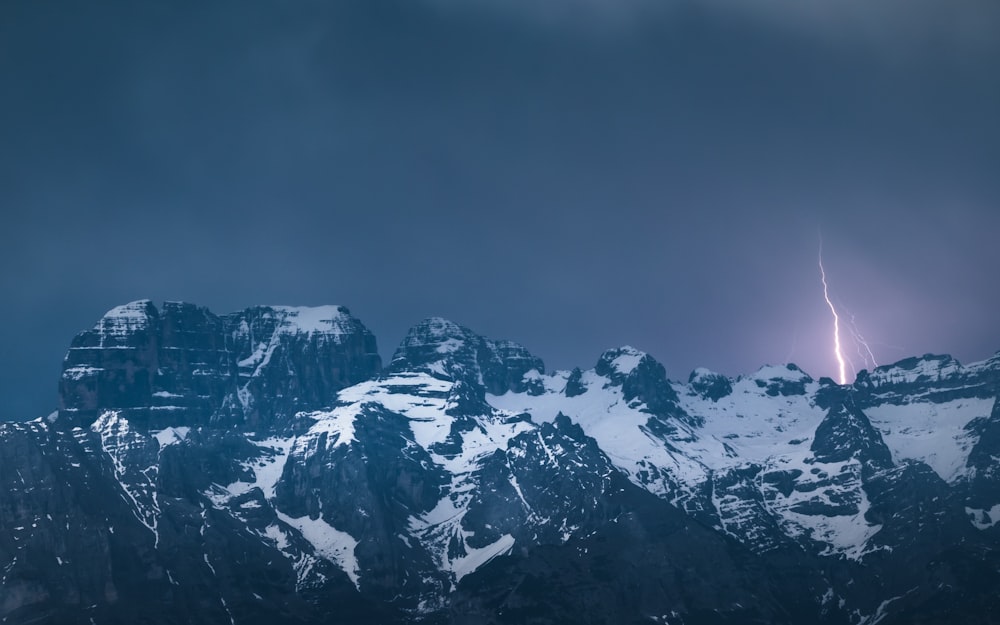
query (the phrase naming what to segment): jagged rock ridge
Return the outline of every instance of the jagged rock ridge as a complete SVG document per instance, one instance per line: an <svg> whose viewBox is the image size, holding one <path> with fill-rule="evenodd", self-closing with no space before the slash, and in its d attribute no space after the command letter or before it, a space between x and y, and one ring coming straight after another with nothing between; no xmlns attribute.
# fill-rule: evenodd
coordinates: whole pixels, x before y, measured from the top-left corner
<svg viewBox="0 0 1000 625"><path fill-rule="evenodd" d="M378 374L381 365L373 335L343 307L256 307L219 317L206 309L182 302L165 302L160 310L146 299L111 309L94 328L75 337L65 358L60 385L60 419L79 425L90 425L104 409L120 410L135 426L154 431L173 424L226 426L240 424L252 429L279 425L297 412L333 405L338 390Z"/></svg>
<svg viewBox="0 0 1000 625"><path fill-rule="evenodd" d="M999 357L965 367L946 357L924 356L862 373L851 387L815 380L794 365L768 366L736 380L699 368L686 383L671 382L655 358L629 346L605 351L592 368L546 373L543 363L519 344L488 339L446 319L430 318L412 328L382 373L371 334L342 307L258 307L220 317L190 304L137 302L115 309L72 342L61 383L62 409L50 418L0 428L0 573L0 616L5 622L382 623L826 623L995 622L1000 584Z"/></svg>

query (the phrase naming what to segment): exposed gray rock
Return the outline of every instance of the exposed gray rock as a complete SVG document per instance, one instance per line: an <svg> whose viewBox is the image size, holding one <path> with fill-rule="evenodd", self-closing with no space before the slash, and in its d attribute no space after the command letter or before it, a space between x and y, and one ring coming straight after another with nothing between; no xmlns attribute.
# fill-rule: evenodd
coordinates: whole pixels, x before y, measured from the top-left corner
<svg viewBox="0 0 1000 625"><path fill-rule="evenodd" d="M102 410L117 409L136 429L155 430L170 426L231 426L239 424L253 429L283 427L296 412L331 406L338 390L377 375L381 367L374 336L343 307L254 307L220 318L204 308L185 303L167 302L158 310L148 299L113 308L90 330L76 336L66 356L60 383L60 422L66 427L90 425Z"/></svg>
<svg viewBox="0 0 1000 625"><path fill-rule="evenodd" d="M339 390L377 375L382 367L374 335L343 306L304 307L269 307L257 306L224 317L225 332L235 364L237 390L223 409L230 407L240 414L250 428L267 428L284 423L299 411L314 410L331 406Z"/></svg>
<svg viewBox="0 0 1000 625"><path fill-rule="evenodd" d="M62 409L46 419L0 427L0 617L6 623L294 624L325 623L637 623L644 622L813 624L990 622L1000 608L999 402L996 397L1000 357L967 368L946 357L911 359L861 374L851 387L811 378L792 364L734 380L698 369L686 385L668 381L660 362L628 346L603 353L594 369L545 376L542 362L516 343L488 339L446 319L430 318L412 328L381 375L373 335L343 307L255 307L220 317L190 304L139 302L116 308L72 342L60 384ZM936 435L937 410L950 418L945 461L932 452L915 461L923 436Z"/></svg>
<svg viewBox="0 0 1000 625"><path fill-rule="evenodd" d="M434 317L425 320L411 328L395 353L388 368L391 371L423 371L457 380L463 380L484 388L486 392L496 395L500 395L509 391L524 392L529 384L524 379L525 374L532 370L544 374L544 364L540 359L530 354L523 346L508 340L495 341L487 339L458 324L442 318Z"/></svg>
<svg viewBox="0 0 1000 625"><path fill-rule="evenodd" d="M845 390L840 400L830 408L826 417L816 429L816 433L810 448L817 460L828 463L841 462L854 458L861 460L871 470L883 469L892 465L891 454L880 433L872 425L868 418L856 404L853 393Z"/></svg>

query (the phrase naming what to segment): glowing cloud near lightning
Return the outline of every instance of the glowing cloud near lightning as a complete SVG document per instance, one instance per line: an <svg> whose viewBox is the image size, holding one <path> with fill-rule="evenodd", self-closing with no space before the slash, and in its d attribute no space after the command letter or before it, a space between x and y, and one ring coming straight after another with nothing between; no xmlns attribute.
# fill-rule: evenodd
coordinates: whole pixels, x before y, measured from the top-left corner
<svg viewBox="0 0 1000 625"><path fill-rule="evenodd" d="M834 318L834 352L839 368L839 384L847 384L846 367L846 363L842 352L840 339L839 316L834 305L829 296L827 281L822 259L822 241L821 239L818 259L824 298Z"/></svg>

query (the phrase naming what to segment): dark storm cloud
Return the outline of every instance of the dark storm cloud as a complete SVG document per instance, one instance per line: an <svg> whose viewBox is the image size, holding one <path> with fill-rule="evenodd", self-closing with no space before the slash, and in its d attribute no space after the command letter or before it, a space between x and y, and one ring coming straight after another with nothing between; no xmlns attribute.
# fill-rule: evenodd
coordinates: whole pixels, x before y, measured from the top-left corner
<svg viewBox="0 0 1000 625"><path fill-rule="evenodd" d="M989 314L999 302L992 275L1000 259L991 235L1000 225L998 198L1000 67L987 42L941 50L909 43L905 63L887 62L882 49L801 35L821 23L804 14L795 29L705 4L680 3L667 12L651 4L613 19L604 3L586 2L589 25L572 16L578 5L549 3L542 20L483 4L459 9L441 0L414 3L379 1L330 3L48 4L15 1L0 8L1 142L0 147L0 286L5 294L0 415L35 415L53 407L60 358L71 337L116 304L142 297L191 300L223 313L257 303L346 304L375 331L387 357L409 325L430 314L445 315L489 335L520 340L554 367L591 366L602 349L628 342L655 354L675 378L702 364L733 374L791 358L815 375L831 374L828 313L822 301L816 260L819 229L832 290L886 360L931 351L951 352L963 360L982 358L1000 347L1000 334Z"/></svg>
<svg viewBox="0 0 1000 625"><path fill-rule="evenodd" d="M884 0L877 2L862 0L755 0L748 2L734 2L730 0L689 0L706 4L718 12L739 13L762 19L786 29L810 35L819 35L832 42L851 45L864 44L892 54L910 54L920 48L932 47L938 54L947 49L953 52L976 54L988 49L995 49L998 43L997 34L1000 23L1000 7L990 0L957 0L946 2L938 0Z"/></svg>
<svg viewBox="0 0 1000 625"><path fill-rule="evenodd" d="M891 54L910 53L916 48L929 46L973 53L997 46L1000 29L1000 7L991 0L882 0L878 2L867 0L676 0L669 2L654 0L551 0L547 2L533 2L529 0L423 0L443 10L465 12L486 11L496 16L514 17L557 28L584 28L593 31L618 31L640 27L649 20L670 19L691 10L710 11L718 17L729 20L750 19L802 35L820 36L830 43L873 46Z"/></svg>

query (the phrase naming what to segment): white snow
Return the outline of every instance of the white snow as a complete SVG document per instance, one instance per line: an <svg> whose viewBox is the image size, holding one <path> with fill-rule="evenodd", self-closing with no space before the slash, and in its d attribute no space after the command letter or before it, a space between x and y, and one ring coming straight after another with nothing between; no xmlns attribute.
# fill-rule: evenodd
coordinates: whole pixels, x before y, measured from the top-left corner
<svg viewBox="0 0 1000 625"><path fill-rule="evenodd" d="M621 349L622 353L612 360L611 364L613 368L623 375L631 373L638 365L646 354L630 346L623 346Z"/></svg>
<svg viewBox="0 0 1000 625"><path fill-rule="evenodd" d="M229 618L230 625L236 625L235 620L224 598L220 594L220 601Z"/></svg>
<svg viewBox="0 0 1000 625"><path fill-rule="evenodd" d="M263 450L261 455L243 466L251 470L254 476L251 481L238 481L224 487L220 486L206 494L218 506L222 507L232 498L245 494L255 487L260 488L266 499L271 500L275 495L275 487L281 476L286 461L291 449L296 441L295 437L284 438L280 437L272 437L256 441L250 441Z"/></svg>
<svg viewBox="0 0 1000 625"><path fill-rule="evenodd" d="M129 447L143 445L148 440L142 435L132 431L130 423L116 411L109 411L104 413L91 425L91 429L100 436L102 448L111 460L115 476L121 487L122 492L132 504L132 510L137 519L154 534L154 548L158 547L159 535L157 527L160 510L158 504L158 492L153 483L155 478L150 476L150 471L155 475L159 467L155 464L136 473L146 478L146 488L142 488L140 484L130 484L125 479L126 469L124 459Z"/></svg>
<svg viewBox="0 0 1000 625"><path fill-rule="evenodd" d="M161 449L169 445L175 444L185 440L190 431L190 427L184 426L168 427L153 434Z"/></svg>
<svg viewBox="0 0 1000 625"><path fill-rule="evenodd" d="M588 392L568 399L562 392L569 373L560 371L543 379L546 392L538 396L511 393L486 397L493 406L514 413L528 412L536 422L552 421L561 411L595 439L611 460L637 484L683 507L701 485L719 473L753 464L763 465L764 472L800 469L800 483L815 479L809 470L817 467L831 476L850 470L853 477L842 482L856 505L857 513L831 516L801 514L790 509L798 503L829 498L822 488L807 492L793 491L787 498L776 492L765 504L767 514L774 515L786 532L793 536L809 535L828 545L828 553L860 558L868 540L881 528L863 519L868 503L861 486L859 468L814 463L809 448L816 428L827 413L809 401L819 386L803 372L783 366L765 366L750 376L732 381L732 393L716 401L706 400L684 384L673 385L685 413L705 419L702 427L692 427L674 420L675 433L665 441L645 427L651 415L642 411L643 406L627 406L620 388L606 385L607 380L592 370L583 372L581 380ZM714 492L713 503L726 530L747 539L748 514L757 514L745 502L723 492ZM775 379L801 381L805 386L805 395L771 396L757 382ZM706 369L699 375L712 375Z"/></svg>
<svg viewBox="0 0 1000 625"><path fill-rule="evenodd" d="M354 329L349 327L351 318L340 306L328 305L315 307L269 306L266 315L277 319L277 324L273 333L262 341L257 342L252 353L237 363L242 378L250 378L257 377L269 363L272 356L282 341L282 335L295 334L321 334L339 342L342 335L353 333ZM245 383L236 393L245 411L249 410L252 398ZM235 334L249 334L250 328L244 321Z"/></svg>
<svg viewBox="0 0 1000 625"><path fill-rule="evenodd" d="M293 518L279 511L277 515L282 521L299 530L303 537L312 544L317 554L337 564L348 576L358 588L360 571L354 551L359 543L351 535L332 526L321 517L312 519L307 516L299 518Z"/></svg>
<svg viewBox="0 0 1000 625"><path fill-rule="evenodd" d="M685 446L703 462L718 471L751 463L762 465L765 473L775 471L802 471L796 482L804 488L792 491L787 497L774 490L768 492L774 497L765 502L768 512L777 516L784 531L792 537L807 535L828 545L827 555L840 554L853 559L863 557L868 540L880 530L882 526L869 524L864 517L869 502L861 486L860 464L854 460L844 463L821 463L813 461L809 449L816 429L827 412L809 401L819 385L815 382L805 382L806 395L770 396L757 385L757 380L786 379L804 381L807 374L782 367L763 367L752 376L735 380L731 394L715 402L703 399L681 387L676 387L685 411L705 417L705 426L697 431L703 441L706 436L725 443L732 452L719 454L698 440ZM841 476L844 480L835 492L853 499L858 511L853 514L803 514L792 509L797 504L809 502L832 504L827 488L809 489L809 483L824 479L811 473L815 469L828 476Z"/></svg>
<svg viewBox="0 0 1000 625"><path fill-rule="evenodd" d="M207 553L203 553L203 557L204 561L213 574L213 576L217 575L216 571L214 567L211 563L210 561Z"/></svg>
<svg viewBox="0 0 1000 625"><path fill-rule="evenodd" d="M325 305L312 307L304 306L270 306L275 311L285 313L285 317L279 327L279 331L293 333L297 332L308 333L318 332L335 334L339 332L340 324L350 317L341 311L341 307L334 305Z"/></svg>
<svg viewBox="0 0 1000 625"><path fill-rule="evenodd" d="M903 405L885 404L866 409L865 413L873 424L881 433L895 460L912 459L925 462L945 481L952 482L965 475L968 455L976 440L964 428L973 418L989 416L995 400L968 398L943 403L915 402Z"/></svg>
<svg viewBox="0 0 1000 625"><path fill-rule="evenodd" d="M466 540L470 535L462 529L461 524L473 492L477 488L475 472L483 459L499 450L506 450L509 440L521 433L533 429L536 425L501 413L466 417L474 420L474 426L462 432L459 453L446 455L430 453L432 460L452 475L451 486L431 511L410 519L410 534L433 554L442 570L452 572L458 578L471 572L500 553L508 552L514 538L507 536L493 545L480 549L468 547ZM449 396L454 383L422 372L397 374L380 380L360 383L339 393L340 406L334 410L308 415L317 422L298 440L292 454L308 454L315 452L319 434L327 432L327 446L347 445L354 440L353 420L364 411L367 405L377 405L407 418L413 438L409 444L429 451L435 444L447 440L456 418L446 413L452 405ZM463 556L451 558L448 547L454 539L459 540L465 550Z"/></svg>
<svg viewBox="0 0 1000 625"><path fill-rule="evenodd" d="M452 353L459 350L464 345L464 341L454 338L448 338L437 345L436 352L443 354Z"/></svg>
<svg viewBox="0 0 1000 625"><path fill-rule="evenodd" d="M537 426L503 413L467 417L474 420L474 427L462 433L459 453L446 456L430 452L432 460L452 475L451 485L432 511L410 519L410 532L433 554L442 570L454 572L457 577L467 574L500 552L510 548L504 543L481 551L466 546L467 533L462 530L461 524L473 492L477 487L475 473L483 459L499 450L506 450L510 439ZM334 445L351 440L347 437L353 434L352 420L368 404L374 402L408 419L413 438L410 444L428 450L449 437L456 418L446 413L452 404L448 397L454 383L436 378L426 373L402 373L381 380L358 384L341 392L338 400L347 403L332 414L318 415L320 419L303 438L313 438L318 431L335 431L338 436ZM450 558L448 546L455 538L466 548L466 555L456 558Z"/></svg>
<svg viewBox="0 0 1000 625"><path fill-rule="evenodd" d="M80 380L86 377L95 376L104 369L102 368L83 365L77 365L79 366L68 367L63 371L62 376L64 379L75 380Z"/></svg>
<svg viewBox="0 0 1000 625"><path fill-rule="evenodd" d="M423 321L421 325L427 329L429 336L438 337L448 335L462 335L466 334L465 329L450 320L440 317L431 317ZM412 338L408 335L407 339Z"/></svg>
<svg viewBox="0 0 1000 625"><path fill-rule="evenodd" d="M277 549L284 552L289 547L289 543L286 533L276 524L271 524L266 527L264 532L265 536L274 542Z"/></svg>
<svg viewBox="0 0 1000 625"><path fill-rule="evenodd" d="M377 403L391 411L403 414L411 420L411 427L416 444L426 448L438 441L446 439L454 418L444 414L447 404L446 397L452 386L451 382L441 380L424 373L394 375L386 380L363 382L341 391L338 400L348 404L331 412L310 415L320 419L314 427L318 431L328 431L340 433L338 441L345 443L353 439L353 420L365 403Z"/></svg>
<svg viewBox="0 0 1000 625"><path fill-rule="evenodd" d="M149 321L146 312L146 308L151 302L147 299L142 300L138 300L122 305L113 308L105 314L102 320L119 320L125 323L139 323L144 324ZM101 327L100 321L95 328Z"/></svg>
<svg viewBox="0 0 1000 625"><path fill-rule="evenodd" d="M717 373L707 368L703 367L697 367L692 371L691 378L692 382L701 379L714 377L718 375Z"/></svg>
<svg viewBox="0 0 1000 625"><path fill-rule="evenodd" d="M706 424L696 432L701 440L685 445L703 462L715 470L730 468L747 462L764 463L771 459L791 455L797 457L803 447L807 450L816 428L826 415L826 411L812 404L809 398L819 386L816 382L806 383L806 395L770 396L757 384L757 380L769 380L783 375L796 377L798 373L783 367L763 367L752 377L740 378L732 383L732 393L715 401L703 399L683 385L675 385L681 407L688 413L703 417ZM735 453L719 450L716 443L725 445ZM712 444L703 441L711 438Z"/></svg>
<svg viewBox="0 0 1000 625"><path fill-rule="evenodd" d="M252 354L248 357L238 362L239 369L251 368L254 370L249 374L245 374L241 371L241 376L249 375L249 377L257 377L261 372L269 363L274 352L280 344L279 332L275 332L271 337L268 343L260 343Z"/></svg>
<svg viewBox="0 0 1000 625"><path fill-rule="evenodd" d="M310 455L315 452L321 435L326 434L326 447L331 449L354 441L354 421L357 416L357 406L352 405L348 406L341 406L330 411L321 411L307 414L308 417L316 421L305 434L297 440L293 448L293 453Z"/></svg>
<svg viewBox="0 0 1000 625"><path fill-rule="evenodd" d="M871 372L870 379L876 387L886 384L909 384L923 380L932 381L960 372L963 368L958 361L946 356L936 356L926 355L920 359L916 360L912 368L905 368L897 364L878 367Z"/></svg>
<svg viewBox="0 0 1000 625"><path fill-rule="evenodd" d="M166 391L157 391L152 394L153 397L164 398L180 398L184 396L182 395L173 393Z"/></svg>
<svg viewBox="0 0 1000 625"><path fill-rule="evenodd" d="M978 529L983 530L988 529L1000 522L1000 503L988 509L978 509L967 507L964 509L970 518L970 520Z"/></svg>
<svg viewBox="0 0 1000 625"><path fill-rule="evenodd" d="M886 600L882 601L874 614L861 619L858 625L875 625L883 620L887 615L887 609L890 604L909 595L911 593L918 588L912 588L902 595L892 597Z"/></svg>
<svg viewBox="0 0 1000 625"><path fill-rule="evenodd" d="M846 483L837 489L820 486L809 491L809 484L819 482L824 478L815 476L807 469L796 482L805 490L795 489L786 497L777 492L774 500L768 502L771 510L782 517L784 530L791 536L800 536L807 532L813 539L828 544L828 549L823 555L841 554L850 559L858 560L865 554L868 541L881 529L881 525L869 524L864 518L870 506L867 496L861 486L861 463L854 459L841 463L826 463L814 462L809 465L803 463L799 466L820 469L822 474L847 478ZM845 514L832 514L828 512L812 515L793 511L792 507L798 504L811 502L837 505L831 499L831 495L841 498L852 498L857 512Z"/></svg>
<svg viewBox="0 0 1000 625"><path fill-rule="evenodd" d="M98 332L100 337L100 343L99 348L106 348L105 343L106 338L120 339L125 338L140 330L147 328L149 323L146 307L150 304L150 300L140 300L116 307L107 312L99 322L94 326L94 330Z"/></svg>
<svg viewBox="0 0 1000 625"><path fill-rule="evenodd" d="M561 412L580 425L589 436L595 438L614 463L635 481L659 494L665 494L667 487L660 482L654 485L642 483L638 476L648 463L661 468L668 468L670 473L691 483L697 483L706 479L707 473L703 463L682 454L675 454L660 441L646 431L645 426L651 415L640 411L641 407L629 407L622 396L620 387L605 386L607 380L591 370L583 373L581 381L589 390L584 394L569 398L559 392L564 386L567 373L561 372L544 379L547 392L538 396L510 393L500 396L488 395L487 400L494 406L513 414L528 412L536 422L551 422Z"/></svg>
<svg viewBox="0 0 1000 625"><path fill-rule="evenodd" d="M253 479L249 481L238 481L226 486L214 485L213 489L205 493L216 506L225 508L230 500L255 488L260 488L267 500L273 501L276 488L289 454L302 449L300 445L302 440L309 440L315 432L311 430L301 437L274 437L252 442L265 452L243 466L253 471ZM299 532L304 539L313 545L316 555L336 563L350 578L355 585L359 585L360 571L354 552L358 542L351 535L332 526L322 518L312 519L308 517L294 518L274 508L278 518ZM294 562L299 585L311 575L315 559L307 554L296 554L290 550L291 544L285 530L276 524L271 524L264 529L262 536ZM258 507L260 502L250 501L241 505L242 509Z"/></svg>
<svg viewBox="0 0 1000 625"><path fill-rule="evenodd" d="M451 569L458 581L466 575L476 570L498 556L509 553L515 542L514 538L508 534L504 534L496 542L481 548L471 548L466 546L467 555L457 558L452 561Z"/></svg>
<svg viewBox="0 0 1000 625"><path fill-rule="evenodd" d="M809 379L808 375L802 371L797 369L793 370L786 365L764 365L757 370L753 375L749 376L751 379L762 380L781 380L800 381Z"/></svg>
<svg viewBox="0 0 1000 625"><path fill-rule="evenodd" d="M268 349L268 344L260 341L257 345L253 353L249 356L239 361L236 365L240 368L253 367L264 359L266 350Z"/></svg>

